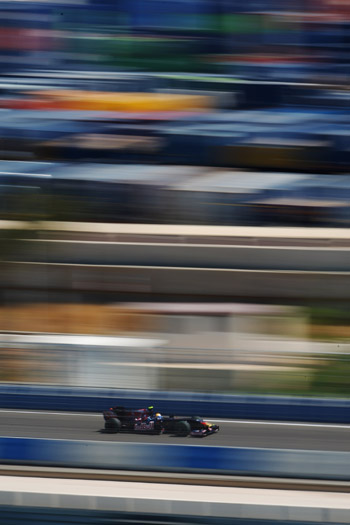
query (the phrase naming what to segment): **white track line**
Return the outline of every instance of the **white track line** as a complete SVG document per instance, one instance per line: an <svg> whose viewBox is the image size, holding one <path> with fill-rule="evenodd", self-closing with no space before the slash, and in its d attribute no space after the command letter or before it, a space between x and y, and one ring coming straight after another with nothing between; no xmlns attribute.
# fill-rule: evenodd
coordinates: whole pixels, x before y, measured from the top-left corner
<svg viewBox="0 0 350 525"><path fill-rule="evenodd" d="M61 411L63 412L56 411L58 412L51 411L37 410L38 411L32 410L0 409L0 413L5 413L28 414L46 415L69 416L74 416L101 417L103 412L99 413L90 413L86 412L80 413Z"/></svg>
<svg viewBox="0 0 350 525"><path fill-rule="evenodd" d="M344 424L338 424L316 423L292 422L270 421L265 421L261 420L257 421L253 420L239 420L211 419L209 420L218 423L248 424L255 425L271 425L286 426L303 427L307 427L336 428L350 430L350 425Z"/></svg>

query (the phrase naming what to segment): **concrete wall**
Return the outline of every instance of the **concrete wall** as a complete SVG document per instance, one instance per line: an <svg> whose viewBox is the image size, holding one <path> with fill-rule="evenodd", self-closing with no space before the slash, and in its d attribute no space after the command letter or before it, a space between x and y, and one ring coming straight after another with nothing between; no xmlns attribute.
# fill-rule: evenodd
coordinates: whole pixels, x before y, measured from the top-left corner
<svg viewBox="0 0 350 525"><path fill-rule="evenodd" d="M21 249L16 258L23 261L80 264L123 265L181 267L245 269L319 271L348 271L350 267L350 249L345 247L274 246L262 246L177 244L103 242L30 240L22 241Z"/></svg>

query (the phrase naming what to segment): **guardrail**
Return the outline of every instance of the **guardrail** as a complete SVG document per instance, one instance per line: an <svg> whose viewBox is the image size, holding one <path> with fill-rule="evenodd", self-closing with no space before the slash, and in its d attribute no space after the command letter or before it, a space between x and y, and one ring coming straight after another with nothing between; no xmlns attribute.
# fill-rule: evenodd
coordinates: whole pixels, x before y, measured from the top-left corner
<svg viewBox="0 0 350 525"><path fill-rule="evenodd" d="M207 474L222 474L254 476L350 481L350 452L340 452L247 448L219 447L188 445L143 444L115 442L81 441L0 437L0 458L2 463L19 464L35 464L62 467L77 467L125 470L135 470L200 473Z"/></svg>
<svg viewBox="0 0 350 525"><path fill-rule="evenodd" d="M348 271L350 264L350 248L343 247L275 246L246 246L183 244L170 243L163 244L139 242L106 242L54 240L24 240L16 256L16 261L33 262L59 264L77 264L137 266L159 266L171 268L198 268L305 271Z"/></svg>
<svg viewBox="0 0 350 525"><path fill-rule="evenodd" d="M0 384L0 407L10 409L60 410L65 411L98 412L115 405L124 405L128 407L141 407L153 405L160 411L164 413L172 413L186 416L199 415L214 418L292 421L299 421L350 424L350 400L342 399L303 398L278 396L254 396L209 394L185 392L169 392L132 390L77 388L11 384Z"/></svg>
<svg viewBox="0 0 350 525"><path fill-rule="evenodd" d="M274 298L283 303L292 299L329 301L349 300L350 272L325 272L274 270L229 269L175 268L152 266L110 266L15 262L11 261L0 275L0 286L6 290L32 290L50 292L56 291L74 293L147 293L168 298L201 296L205 298L212 297L236 297L265 298Z"/></svg>

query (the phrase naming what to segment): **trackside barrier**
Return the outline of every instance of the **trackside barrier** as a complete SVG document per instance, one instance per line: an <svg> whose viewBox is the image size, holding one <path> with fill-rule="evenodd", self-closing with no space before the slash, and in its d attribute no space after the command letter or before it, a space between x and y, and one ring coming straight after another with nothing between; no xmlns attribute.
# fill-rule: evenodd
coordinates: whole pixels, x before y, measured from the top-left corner
<svg viewBox="0 0 350 525"><path fill-rule="evenodd" d="M12 409L57 410L64 411L99 412L115 405L122 405L132 408L139 408L152 405L165 414L174 414L187 416L198 415L215 418L292 421L299 421L350 424L350 400L342 399L303 398L291 397L206 394L200 393L144 391L109 389L95 389L12 384L0 384L0 408Z"/></svg>
<svg viewBox="0 0 350 525"><path fill-rule="evenodd" d="M88 441L74 441L43 439L0 437L0 459L2 463L47 465L61 467L78 467L176 472L207 473L273 477L287 477L329 480L350 480L350 452L341 452L246 448L219 447L187 445L146 444Z"/></svg>
<svg viewBox="0 0 350 525"><path fill-rule="evenodd" d="M189 525L222 525L271 525L271 520L264 520L238 517L204 516L198 512L201 506L197 503L197 512L192 514L185 514L187 505L180 502L184 508L177 511L182 514L165 513L166 507L169 502L152 501L153 508L158 512L128 512L116 510L91 510L93 503L103 503L102 497L96 502L96 497L86 497L84 502L89 510L65 507L59 508L52 506L43 508L34 506L0 506L0 510L4 523L14 525L29 525L48 524L52 523L66 525L68 521L72 525L99 525L103 523L117 525L124 525L128 523L152 523L152 525L178 524ZM137 508L143 508L145 502L135 499L132 503ZM291 525L291 520L278 521L275 525ZM294 521L292 525L309 525L309 521ZM63 503L58 495L52 495L51 499ZM313 522L312 525L323 525L330 522ZM49 497L45 501L46 505L51 502ZM35 503L35 495L31 495L33 503ZM42 504L42 498L38 504Z"/></svg>

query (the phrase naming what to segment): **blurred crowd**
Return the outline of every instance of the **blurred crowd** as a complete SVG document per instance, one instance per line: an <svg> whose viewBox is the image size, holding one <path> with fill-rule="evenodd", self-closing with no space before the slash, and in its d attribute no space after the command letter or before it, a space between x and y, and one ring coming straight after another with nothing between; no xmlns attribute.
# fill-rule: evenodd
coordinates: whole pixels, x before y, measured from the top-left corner
<svg viewBox="0 0 350 525"><path fill-rule="evenodd" d="M76 69L107 68L149 71L182 71L232 74L241 78L313 81L346 84L349 78L349 36L350 8L347 0L249 0L171 0L42 0L35 2L17 0L10 2L2 1L0 5L1 15L0 65L4 71L18 67L67 68Z"/></svg>
<svg viewBox="0 0 350 525"><path fill-rule="evenodd" d="M0 174L2 219L31 217L31 205L41 218L71 220L213 224L289 224L345 226L349 225L349 188L348 177L350 154L349 112L349 43L350 7L345 0L293 0L281 2L274 0L142 0L87 0L0 2L0 113ZM174 171L170 166L186 166Z"/></svg>

